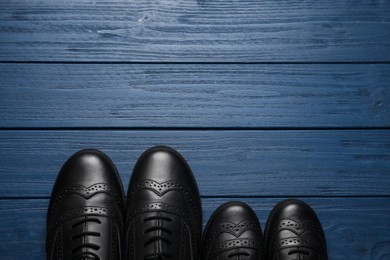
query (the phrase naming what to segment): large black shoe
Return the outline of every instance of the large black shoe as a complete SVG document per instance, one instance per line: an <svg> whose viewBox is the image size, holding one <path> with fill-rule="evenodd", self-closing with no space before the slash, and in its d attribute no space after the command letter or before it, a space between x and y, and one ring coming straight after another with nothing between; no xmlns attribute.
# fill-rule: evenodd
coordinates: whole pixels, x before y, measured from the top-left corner
<svg viewBox="0 0 390 260"><path fill-rule="evenodd" d="M46 241L47 259L54 260L120 260L122 253L121 242L123 238L124 220L124 191L116 169L111 160L102 152L95 150L82 150L70 157L63 166L58 176L53 189L47 216L47 232Z"/></svg>
<svg viewBox="0 0 390 260"><path fill-rule="evenodd" d="M188 165L179 153L172 149L164 146L159 146L150 149L143 153L137 162L130 181L127 202L127 217L126 232L128 252L128 260L194 260L198 259L201 235L202 215L200 198L198 188L193 175Z"/></svg>
<svg viewBox="0 0 390 260"><path fill-rule="evenodd" d="M263 239L260 224L255 213L253 211L247 204L240 202L228 202L219 207L212 215L206 227L203 241L202 252L202 260L239 260L243 259L248 260L264 260L264 252Z"/></svg>
<svg viewBox="0 0 390 260"><path fill-rule="evenodd" d="M267 259L272 260L276 259L281 260L294 260L298 259L303 260L327 260L327 255L326 242L322 227L313 209L305 203L299 200L287 200L281 202L275 206L268 219L265 234Z"/></svg>

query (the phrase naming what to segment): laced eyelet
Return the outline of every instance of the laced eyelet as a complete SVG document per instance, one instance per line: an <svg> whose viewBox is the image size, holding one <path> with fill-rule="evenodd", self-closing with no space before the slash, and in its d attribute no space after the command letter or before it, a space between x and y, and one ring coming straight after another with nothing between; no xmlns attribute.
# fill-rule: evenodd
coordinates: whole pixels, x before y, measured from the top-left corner
<svg viewBox="0 0 390 260"><path fill-rule="evenodd" d="M172 233L173 232L164 227L160 226L154 226L150 228L145 230L144 233L146 235L152 232L156 232L156 235L153 236L144 243L144 247L148 246L149 244L154 243L160 241L165 243L169 245L173 244L169 238L169 237ZM171 259L173 256L169 253L163 252L159 252L161 253L157 253L146 255L143 260L160 260ZM143 219L143 222L147 222L152 221L154 220L164 222L162 221L171 222L174 220L170 218L162 216L152 216ZM168 237L160 235L164 233L164 234L168 235Z"/></svg>
<svg viewBox="0 0 390 260"><path fill-rule="evenodd" d="M87 258L88 259L100 260L99 256L93 251L99 251L100 247L100 246L96 244L92 243L85 243L86 239L82 239L82 240L81 244L80 244L75 247L71 249L72 260L79 260ZM75 232L75 234L69 239L74 240L76 240L81 238L85 238L89 236L101 236L100 232L86 231L81 230L81 232ZM96 218L89 218L87 217L77 222L72 225L72 229L76 229L77 227L85 225L89 222L93 222L98 224L102 224L100 220Z"/></svg>

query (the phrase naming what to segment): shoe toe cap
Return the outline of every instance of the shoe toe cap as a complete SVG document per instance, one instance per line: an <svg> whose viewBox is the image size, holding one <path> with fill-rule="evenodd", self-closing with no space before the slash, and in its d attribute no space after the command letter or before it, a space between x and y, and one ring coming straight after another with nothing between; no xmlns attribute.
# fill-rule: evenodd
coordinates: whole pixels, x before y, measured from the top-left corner
<svg viewBox="0 0 390 260"><path fill-rule="evenodd" d="M248 205L242 202L235 201L229 202L228 202L224 204L217 209L213 219L217 222L230 222L238 224L239 223L246 220L257 220L256 214L253 211Z"/></svg>
<svg viewBox="0 0 390 260"><path fill-rule="evenodd" d="M287 200L281 202L275 206L274 214L273 215L275 219L291 219L296 221L309 220L319 222L319 221L316 214L312 208L309 205L302 201L294 199L290 199L292 200Z"/></svg>
<svg viewBox="0 0 390 260"><path fill-rule="evenodd" d="M186 185L195 195L199 194L195 179L190 168L184 158L176 151L170 147L162 146L157 146L147 150L141 155L134 168L130 183L130 186L140 181L147 180L151 180L161 184L173 180Z"/></svg>
<svg viewBox="0 0 390 260"><path fill-rule="evenodd" d="M67 186L76 185L80 185L87 188L97 184L105 184L113 188L122 190L122 185L116 169L109 157L98 150L90 149L86 149L78 152L71 156L65 163L61 169L56 181L53 191L53 193Z"/></svg>

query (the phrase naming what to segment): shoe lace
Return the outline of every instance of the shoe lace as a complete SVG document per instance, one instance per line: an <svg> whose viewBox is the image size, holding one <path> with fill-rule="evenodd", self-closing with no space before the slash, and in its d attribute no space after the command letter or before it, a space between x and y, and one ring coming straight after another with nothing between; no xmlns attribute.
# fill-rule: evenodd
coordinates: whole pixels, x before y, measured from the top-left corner
<svg viewBox="0 0 390 260"><path fill-rule="evenodd" d="M236 252L228 254L227 258L229 259L234 257L238 257L238 260L240 256L245 256L247 257L251 255L247 252L241 251L242 252L238 251L240 252Z"/></svg>
<svg viewBox="0 0 390 260"><path fill-rule="evenodd" d="M297 260L300 260L302 255L312 255L309 253L311 252L307 250L302 248L297 248L290 250L288 253L288 255L293 255L297 254L298 257Z"/></svg>
<svg viewBox="0 0 390 260"><path fill-rule="evenodd" d="M82 243L73 248L72 248L71 252L72 256L72 260L83 260L87 259L100 260L99 256L87 249L91 249L95 251L100 250L100 246L96 244L92 243L85 243L86 239L82 239ZM82 238L85 238L89 236L100 236L102 235L98 232L88 231L82 231L73 235L71 239L74 240ZM102 224L100 220L96 218L84 218L84 219L77 222L72 225L72 229L76 229L79 225L84 225L89 222L94 222L100 224Z"/></svg>
<svg viewBox="0 0 390 260"><path fill-rule="evenodd" d="M159 225L156 225L144 231L145 235L154 231L156 235L153 236L144 243L144 247L148 246L149 244L154 243L160 241L170 245L172 244L171 240L165 236L162 236L163 231L166 234L170 235L173 233L168 229ZM169 253L163 252L157 252L159 253L154 253L146 255L143 260L158 260L171 259L172 257L173 256ZM143 222L155 221L159 221L161 223L164 221L170 222L174 221L171 218L162 216L150 216L152 217L147 217L143 219Z"/></svg>

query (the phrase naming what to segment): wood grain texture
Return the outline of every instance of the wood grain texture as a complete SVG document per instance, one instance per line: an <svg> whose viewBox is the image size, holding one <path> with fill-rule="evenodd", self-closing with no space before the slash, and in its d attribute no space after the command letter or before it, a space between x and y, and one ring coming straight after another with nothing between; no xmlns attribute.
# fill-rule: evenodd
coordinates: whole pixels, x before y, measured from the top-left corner
<svg viewBox="0 0 390 260"><path fill-rule="evenodd" d="M307 198L304 200L315 209L323 225L328 245L329 259L334 260L338 259L371 260L387 259L390 253L390 225L388 221L390 217L390 198L333 198L325 199ZM30 260L39 259L45 259L45 229L48 200L0 200L0 242L0 259L8 260L25 259L28 254ZM249 204L255 211L259 218L264 229L266 219L271 209L282 198L253 198L247 199L234 198L239 199ZM222 203L231 199L202 199L205 224L212 212Z"/></svg>
<svg viewBox="0 0 390 260"><path fill-rule="evenodd" d="M390 170L390 131L376 131L0 131L0 197L24 197L28 196L49 197L56 176L61 166L69 156L80 149L90 147L97 148L109 155L117 166L126 189L134 164L144 150L154 145L164 144L176 148L188 161L197 179L202 196L362 196L389 196Z"/></svg>
<svg viewBox="0 0 390 260"><path fill-rule="evenodd" d="M139 64L128 65L117 64L0 64L0 127L175 127L223 127L248 127L261 128L284 127L390 127L390 65L255 65L251 64L199 65L183 64L179 65Z"/></svg>
<svg viewBox="0 0 390 260"><path fill-rule="evenodd" d="M222 0L189 0L140 0L136 1L122 0L103 1L87 0L18 0L0 2L0 61L158 61L191 62L302 61L390 61L389 33L390 29L390 1L318 0L292 1Z"/></svg>
<svg viewBox="0 0 390 260"><path fill-rule="evenodd" d="M5 0L0 3L0 260L31 259L44 259L45 225L48 200L56 175L66 159L79 149L90 147L97 148L108 154L117 166L126 189L135 161L146 148L159 144L169 145L177 149L188 161L198 182L202 197L205 224L214 209L227 200L243 200L254 208L263 226L272 207L284 197L301 197L313 206L323 223L328 243L329 259L390 259L390 87L390 1L348 0L264 0L116 0L106 1L84 0Z"/></svg>

